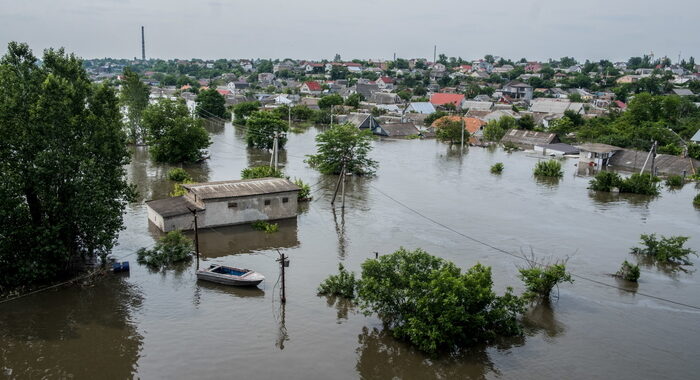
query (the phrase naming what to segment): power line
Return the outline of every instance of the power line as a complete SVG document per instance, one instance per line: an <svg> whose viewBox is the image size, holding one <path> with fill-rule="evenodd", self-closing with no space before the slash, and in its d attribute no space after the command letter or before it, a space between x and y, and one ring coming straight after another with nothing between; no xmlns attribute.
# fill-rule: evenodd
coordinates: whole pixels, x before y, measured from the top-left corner
<svg viewBox="0 0 700 380"><path fill-rule="evenodd" d="M501 253L523 260L528 261L525 257L520 256L480 240L467 235L423 214L400 201L374 186L369 186L384 196L421 217L445 229L472 241L490 248ZM569 273L574 277L600 285L650 298L685 307L697 310L700 310L700 307L693 305L680 302L645 293L633 291L628 289L606 283L570 272Z"/></svg>

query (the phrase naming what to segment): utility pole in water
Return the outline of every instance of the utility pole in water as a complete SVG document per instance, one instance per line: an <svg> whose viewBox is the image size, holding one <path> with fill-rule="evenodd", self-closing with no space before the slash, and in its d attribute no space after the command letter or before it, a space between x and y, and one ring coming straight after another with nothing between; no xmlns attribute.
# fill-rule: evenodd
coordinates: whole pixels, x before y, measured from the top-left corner
<svg viewBox="0 0 700 380"><path fill-rule="evenodd" d="M281 288L280 299L283 304L286 303L286 294L285 271L285 267L289 266L289 261L287 257L282 253L277 250L279 255L280 255L279 259L276 260L281 263Z"/></svg>
<svg viewBox="0 0 700 380"><path fill-rule="evenodd" d="M188 210L193 214L194 220L195 243L196 261L196 268L199 269L199 260L200 254L199 254L198 233L198 223L197 210L196 208L192 209L188 207Z"/></svg>

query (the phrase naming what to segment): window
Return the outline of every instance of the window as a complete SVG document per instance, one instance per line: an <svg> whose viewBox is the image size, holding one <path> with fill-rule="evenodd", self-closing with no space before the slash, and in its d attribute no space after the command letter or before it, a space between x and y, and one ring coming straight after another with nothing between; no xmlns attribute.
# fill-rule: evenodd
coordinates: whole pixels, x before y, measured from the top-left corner
<svg viewBox="0 0 700 380"><path fill-rule="evenodd" d="M283 198L282 199L282 203L288 203L289 199L290 198L285 197Z"/></svg>
<svg viewBox="0 0 700 380"><path fill-rule="evenodd" d="M271 204L271 200L268 199L264 201L264 205L266 205L266 206Z"/></svg>
<svg viewBox="0 0 700 380"><path fill-rule="evenodd" d="M228 205L229 208L236 208L238 207L238 203L236 202L229 202Z"/></svg>

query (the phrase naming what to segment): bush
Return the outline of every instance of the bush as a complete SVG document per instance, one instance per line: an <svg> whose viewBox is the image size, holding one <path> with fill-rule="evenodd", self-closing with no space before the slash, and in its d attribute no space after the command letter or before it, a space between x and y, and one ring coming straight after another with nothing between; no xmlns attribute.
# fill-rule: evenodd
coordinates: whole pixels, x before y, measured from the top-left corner
<svg viewBox="0 0 700 380"><path fill-rule="evenodd" d="M491 166L490 171L491 173L496 174L501 174L504 168L504 164L500 162L497 163Z"/></svg>
<svg viewBox="0 0 700 380"><path fill-rule="evenodd" d="M181 261L190 259L193 248L192 241L184 235L181 231L176 230L169 232L156 243L152 249L141 248L137 252L137 259L138 263L147 265L155 268L159 268Z"/></svg>
<svg viewBox="0 0 700 380"><path fill-rule="evenodd" d="M173 168L168 171L167 175L169 180L181 183L186 181L191 180L191 178L187 172L184 169L180 168Z"/></svg>
<svg viewBox="0 0 700 380"><path fill-rule="evenodd" d="M562 166L560 162L554 159L546 161L539 161L536 165L534 169L534 175L538 177L554 177L559 178L563 176Z"/></svg>
<svg viewBox="0 0 700 380"><path fill-rule="evenodd" d="M694 197L693 204L696 206L700 206L700 193L699 193Z"/></svg>
<svg viewBox="0 0 700 380"><path fill-rule="evenodd" d="M284 178L284 173L280 170L276 170L269 166L258 166L254 167L246 168L241 171L241 175L242 179L251 179L272 177L279 178Z"/></svg>
<svg viewBox="0 0 700 380"><path fill-rule="evenodd" d="M350 299L354 298L357 284L354 273L346 271L342 264L339 264L339 274L335 275L331 275L321 283L318 289L318 293L322 295L338 296Z"/></svg>
<svg viewBox="0 0 700 380"><path fill-rule="evenodd" d="M661 236L660 240L656 239L656 234L642 234L640 238L641 242L644 247L636 247L632 248L631 253L637 255L642 255L650 258L659 263L677 264L684 265L693 265L688 259L689 254L698 255L693 249L683 247L689 237L679 236L668 237Z"/></svg>
<svg viewBox="0 0 700 380"><path fill-rule="evenodd" d="M507 152L517 151L520 150L520 147L516 144L512 142L508 141L507 141L503 143L503 149Z"/></svg>
<svg viewBox="0 0 700 380"><path fill-rule="evenodd" d="M559 284L565 282L574 283L571 274L566 271L566 261L557 261L553 263L548 263L537 261L534 256L526 258L528 265L526 268L519 268L520 277L525 284L527 290L523 295L524 298L532 301L537 299L548 300L550 296L552 289Z"/></svg>
<svg viewBox="0 0 700 380"><path fill-rule="evenodd" d="M613 172L607 171L601 171L589 182L591 190L606 192L611 192L615 188L619 187L622 180L619 174Z"/></svg>
<svg viewBox="0 0 700 380"><path fill-rule="evenodd" d="M517 317L524 311L524 300L512 294L510 287L503 296L496 296L492 289L491 268L478 264L463 273L452 263L431 255L420 249L409 251L402 248L392 254L365 261L362 265L362 275L358 287L359 304L365 314L376 313L395 337L406 340L422 351L434 353L440 350L449 350L486 341L491 341L497 337L517 335L522 331Z"/></svg>
<svg viewBox="0 0 700 380"><path fill-rule="evenodd" d="M620 181L619 188L620 193L627 193L656 196L660 194L658 183L658 178L648 173L634 173L629 177Z"/></svg>
<svg viewBox="0 0 700 380"><path fill-rule="evenodd" d="M273 233L278 232L279 228L278 224L276 223L269 223L265 221L256 221L251 224L251 225L254 229L259 231L263 231L266 233Z"/></svg>
<svg viewBox="0 0 700 380"><path fill-rule="evenodd" d="M638 265L633 265L626 260L622 263L621 267L615 275L616 276L623 279L627 281L637 282L640 276L640 270Z"/></svg>
<svg viewBox="0 0 700 380"><path fill-rule="evenodd" d="M169 194L171 197L175 197L182 196L186 195L187 191L182 185L185 184L194 183L190 180L186 180L181 183L176 183L174 186L173 191Z"/></svg>
<svg viewBox="0 0 700 380"><path fill-rule="evenodd" d="M665 180L665 185L672 188L678 188L683 186L685 181L684 182L684 178L680 175L671 175Z"/></svg>
<svg viewBox="0 0 700 380"><path fill-rule="evenodd" d="M298 194L298 201L307 201L311 200L311 187L300 179L295 179L293 182L298 186L300 187L300 190Z"/></svg>

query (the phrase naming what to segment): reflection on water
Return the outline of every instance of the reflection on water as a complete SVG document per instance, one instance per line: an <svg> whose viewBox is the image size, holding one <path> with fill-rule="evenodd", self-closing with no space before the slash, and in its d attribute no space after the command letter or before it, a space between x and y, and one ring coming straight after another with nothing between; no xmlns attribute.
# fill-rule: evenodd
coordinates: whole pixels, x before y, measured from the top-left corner
<svg viewBox="0 0 700 380"><path fill-rule="evenodd" d="M209 227L200 229L199 234L199 245L201 255L206 258L215 258L222 257L234 254L247 253L264 250L284 248L292 248L299 245L297 233L298 230L296 217L273 222L278 224L279 228L277 232L271 233L267 233L253 229L250 224L218 227ZM192 238L194 235L193 231L187 231L185 234Z"/></svg>
<svg viewBox="0 0 700 380"><path fill-rule="evenodd" d="M201 280L197 282L196 290L198 291L200 297L202 296L206 297L207 293L211 292L211 293L223 295L229 295L236 298L260 298L264 297L265 293L264 291L257 287L245 287L229 286Z"/></svg>
<svg viewBox="0 0 700 380"><path fill-rule="evenodd" d="M281 350L284 350L285 346L283 345L290 340L288 332L286 326L286 303L280 303L279 310L277 315L278 321L278 332L277 337L275 342L275 346Z"/></svg>
<svg viewBox="0 0 700 380"><path fill-rule="evenodd" d="M47 291L26 299L22 299L0 306L0 369L13 378L104 378L107 373L109 378L131 378L136 371L143 338L137 331L131 316L134 310L140 307L142 300L141 295L120 276L108 274L103 278L98 278L94 284L84 287L63 288L57 292Z"/></svg>
<svg viewBox="0 0 700 380"><path fill-rule="evenodd" d="M342 297L329 295L325 296L328 307L335 307L337 311L337 323L341 323L343 319L347 321L349 313L355 311L355 306L353 301L349 299Z"/></svg>
<svg viewBox="0 0 700 380"><path fill-rule="evenodd" d="M476 346L465 349L458 353L444 357L436 358L430 358L407 344L392 337L386 331L364 327L358 338L359 347L356 352L358 356L356 367L359 377L363 379L485 379L489 374L499 374L489 357L485 346ZM498 349L506 349L521 343L517 341L510 342L502 342Z"/></svg>
<svg viewBox="0 0 700 380"><path fill-rule="evenodd" d="M345 209L341 208L337 214L334 206L332 210L335 227L336 232L338 236L338 257L341 261L345 258L346 254L346 249L347 243L345 235ZM338 213L341 215L338 217Z"/></svg>
<svg viewBox="0 0 700 380"><path fill-rule="evenodd" d="M531 305L525 314L523 320L523 324L525 328L525 333L531 336L543 332L548 341L553 341L553 338L560 336L565 332L565 326L556 319L552 303L548 300Z"/></svg>

